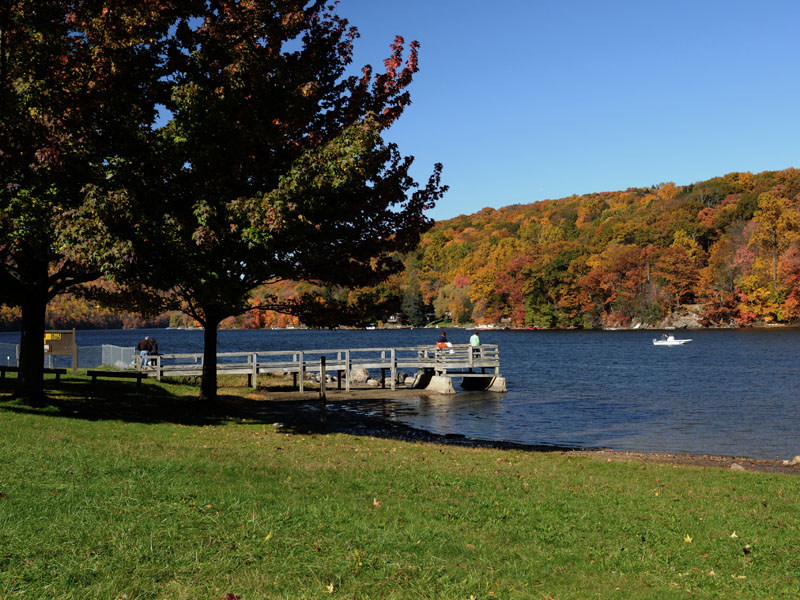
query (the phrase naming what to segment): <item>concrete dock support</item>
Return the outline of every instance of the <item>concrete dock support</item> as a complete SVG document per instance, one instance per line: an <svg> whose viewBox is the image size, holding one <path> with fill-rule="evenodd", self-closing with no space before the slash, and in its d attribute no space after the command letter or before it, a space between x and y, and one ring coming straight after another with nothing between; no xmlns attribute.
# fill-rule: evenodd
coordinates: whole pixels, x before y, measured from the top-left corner
<svg viewBox="0 0 800 600"><path fill-rule="evenodd" d="M449 377L433 375L425 390L441 394L456 394L455 390L452 385L452 379Z"/></svg>
<svg viewBox="0 0 800 600"><path fill-rule="evenodd" d="M505 377L499 376L494 376L491 383L486 389L488 391L503 393L507 393L506 382Z"/></svg>

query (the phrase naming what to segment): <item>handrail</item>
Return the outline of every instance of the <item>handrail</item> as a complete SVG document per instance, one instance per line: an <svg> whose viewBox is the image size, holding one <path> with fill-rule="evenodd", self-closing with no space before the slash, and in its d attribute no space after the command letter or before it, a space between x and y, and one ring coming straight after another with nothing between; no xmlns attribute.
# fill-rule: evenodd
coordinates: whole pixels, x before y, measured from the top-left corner
<svg viewBox="0 0 800 600"><path fill-rule="evenodd" d="M408 368L431 369L438 374L455 376L466 371L472 372L472 368L491 369L499 376L499 346L490 344L473 347L467 344L458 344L439 349L434 345L421 346L342 349L275 350L217 353L217 358L230 359L217 361L217 372L237 373L250 375L254 389L258 373L271 372L281 372L296 373L299 377L299 389L303 391L303 373L322 371L320 358L325 357L326 369L344 371L346 390L350 389L350 373L353 367L366 366L370 368L380 368L383 373L388 370L391 374L391 389L395 389L396 378L398 369ZM203 370L203 353L176 353L155 355L145 357L151 364L149 368L154 370L159 381L163 376L197 374ZM143 367L137 358L137 369L142 371Z"/></svg>

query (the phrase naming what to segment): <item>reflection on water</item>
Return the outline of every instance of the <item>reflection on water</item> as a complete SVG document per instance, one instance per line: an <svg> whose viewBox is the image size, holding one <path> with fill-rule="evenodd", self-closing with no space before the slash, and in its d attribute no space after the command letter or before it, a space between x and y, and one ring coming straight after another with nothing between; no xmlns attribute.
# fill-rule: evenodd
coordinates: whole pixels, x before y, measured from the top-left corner
<svg viewBox="0 0 800 600"><path fill-rule="evenodd" d="M692 343L676 347L654 346L651 340L660 333L644 331L483 331L481 341L500 346L501 370L507 380L508 394L463 392L453 396L425 395L362 406L364 410L440 434L461 434L472 438L556 446L597 447L639 451L683 452L761 458L790 458L800 453L800 410L800 370L796 367L800 349L800 335L793 329L691 331ZM435 343L437 330L337 331L220 331L218 351L254 351L402 347ZM145 334L155 335L163 353L202 351L202 331L160 330L118 331L78 331L78 346L133 346ZM450 330L447 337L455 343L467 343L469 331ZM0 343L17 343L20 334L0 334Z"/></svg>

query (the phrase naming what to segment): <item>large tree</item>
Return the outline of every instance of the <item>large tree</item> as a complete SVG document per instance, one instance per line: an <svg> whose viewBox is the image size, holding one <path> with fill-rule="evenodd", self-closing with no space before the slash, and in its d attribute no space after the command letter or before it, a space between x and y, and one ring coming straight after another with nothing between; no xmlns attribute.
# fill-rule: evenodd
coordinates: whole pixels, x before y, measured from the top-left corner
<svg viewBox="0 0 800 600"><path fill-rule="evenodd" d="M132 222L118 221L121 236L136 229L134 222L146 223L132 240L133 259L114 274L129 298L138 302L156 298L159 308L174 302L205 327L202 399L215 398L217 329L222 319L251 309L250 293L261 284L290 279L357 287L377 283L403 267L398 253L412 249L432 222L423 214L445 191L439 180L441 165L436 165L427 184L420 188L408 173L414 158L401 156L395 145L384 141L383 135L411 101L407 89L417 68L417 44L395 39L384 71L376 76L368 65L357 75L347 74L358 32L321 0L210 0L175 29L168 123L162 128L157 152L163 157L163 172L153 183ZM290 303L271 298L259 307L310 316L320 325L319 311L326 305L324 297L306 297Z"/></svg>
<svg viewBox="0 0 800 600"><path fill-rule="evenodd" d="M21 307L22 319L19 394L35 400L42 397L43 336L46 305L50 299L80 283L94 279L115 256L113 239L93 246L91 258L84 252L86 240L104 226L99 218L109 204L121 203L124 195L119 192L132 177L145 153L148 125L155 121L160 88L164 88L161 43L174 13L169 2L156 0L123 0L112 3L82 0L1 0L0 5L0 291L0 303Z"/></svg>

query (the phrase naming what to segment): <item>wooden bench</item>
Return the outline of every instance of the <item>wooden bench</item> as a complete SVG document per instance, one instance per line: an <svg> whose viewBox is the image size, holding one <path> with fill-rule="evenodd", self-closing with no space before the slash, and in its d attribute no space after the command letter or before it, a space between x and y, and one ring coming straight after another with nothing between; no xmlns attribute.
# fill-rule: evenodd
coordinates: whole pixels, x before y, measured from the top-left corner
<svg viewBox="0 0 800 600"><path fill-rule="evenodd" d="M66 368L48 368L43 368L43 373L50 374L55 374L56 381L60 381L60 375L66 374L67 370ZM19 373L19 366L4 366L0 365L0 380L4 380L6 372L10 372Z"/></svg>
<svg viewBox="0 0 800 600"><path fill-rule="evenodd" d="M98 377L121 378L137 379L137 386L141 386L141 380L148 377L147 373L140 371L122 371L100 370L87 370L87 375L91 376L91 380L93 384L96 383Z"/></svg>

